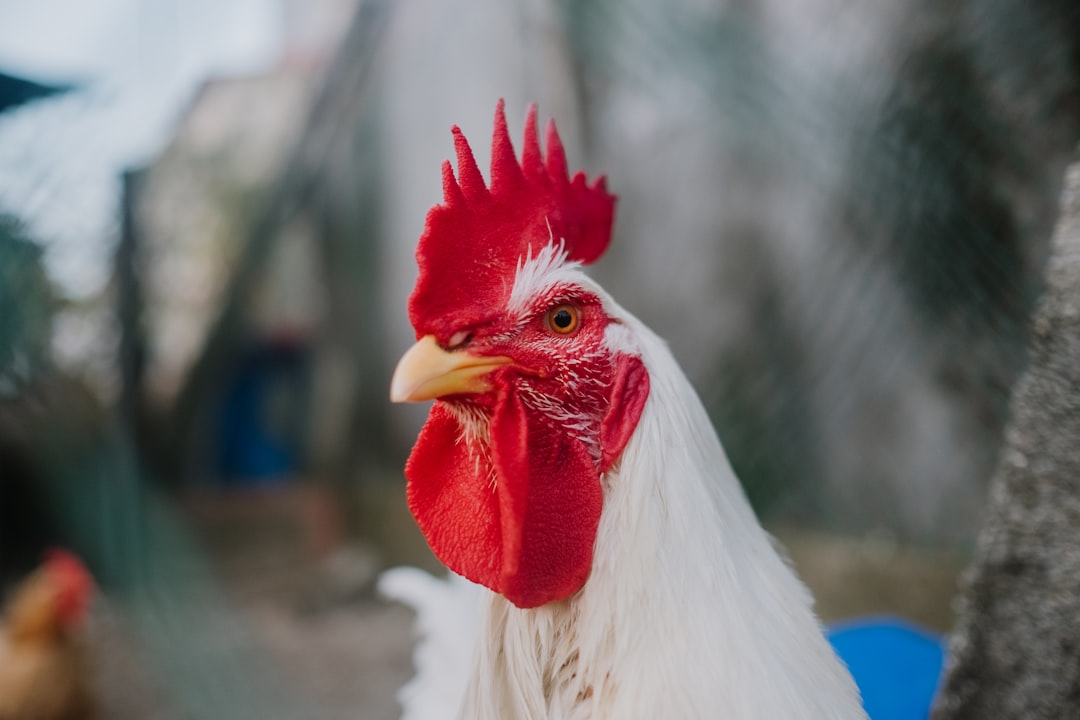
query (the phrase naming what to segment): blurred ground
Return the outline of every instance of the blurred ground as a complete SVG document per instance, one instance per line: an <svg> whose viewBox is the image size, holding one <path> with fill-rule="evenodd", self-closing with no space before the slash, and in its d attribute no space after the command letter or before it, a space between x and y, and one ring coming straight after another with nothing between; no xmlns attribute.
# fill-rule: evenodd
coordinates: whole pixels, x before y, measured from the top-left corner
<svg viewBox="0 0 1080 720"><path fill-rule="evenodd" d="M375 555L365 543L350 543L320 560L313 557L312 520L318 518L309 495L300 488L283 488L190 498L182 504L225 594L253 633L255 644L265 651L267 665L283 671L292 685L287 690L301 696L305 706L315 709L317 720L395 719L400 713L393 694L411 675L411 612L401 607L384 603L374 597L371 582L377 569ZM158 676L155 660L137 642L134 628L123 608L105 598L99 603L90 635L91 653L106 720L180 720L185 716L168 692L168 683ZM400 514L406 512L402 496Z"/></svg>
<svg viewBox="0 0 1080 720"><path fill-rule="evenodd" d="M270 664L285 671L293 685L289 690L302 696L326 720L389 720L399 716L393 693L411 676L411 612L377 600L369 583L379 566L410 562L431 568L433 561L407 514L402 487L385 484L382 496L365 498L370 536L362 542L352 542L320 561L313 560L311 497L295 487L196 499L183 504L227 596L247 620ZM817 598L819 614L828 622L863 614L893 612L937 630L945 630L951 621L950 602L963 558L933 550L901 547L884 537L849 538L790 528L772 528ZM155 672L155 661L137 644L133 627L119 606L102 599L91 632L92 655L106 719L180 720L185 715L171 700L167 684ZM375 547L394 548L388 553L376 553Z"/></svg>
<svg viewBox="0 0 1080 720"><path fill-rule="evenodd" d="M953 622L952 600L957 590L957 578L966 565L967 559L957 552L928 547L903 546L887 535L845 536L784 527L769 529L785 546L799 574L814 594L818 615L827 623L870 614L891 614L898 615L941 633L948 632Z"/></svg>
<svg viewBox="0 0 1080 720"><path fill-rule="evenodd" d="M249 600L244 603L248 621L269 655L268 661L288 670L296 692L307 697L320 713L315 717L326 720L389 719L399 715L393 692L407 680L411 672L409 629L411 617L407 610L371 600L359 601L351 605L315 613L301 612L284 598L265 598L261 601ZM153 659L140 650L130 627L115 607L107 604L98 611L98 620L92 631L92 653L104 720L181 720L185 716L167 690L167 685L155 675ZM243 580L231 583L242 587Z"/></svg>

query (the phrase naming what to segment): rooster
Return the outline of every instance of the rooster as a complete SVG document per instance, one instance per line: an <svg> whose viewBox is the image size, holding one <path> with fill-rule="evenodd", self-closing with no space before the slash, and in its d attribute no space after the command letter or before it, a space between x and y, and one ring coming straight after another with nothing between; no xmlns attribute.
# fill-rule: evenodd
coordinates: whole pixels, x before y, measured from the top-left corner
<svg viewBox="0 0 1080 720"><path fill-rule="evenodd" d="M94 706L88 686L78 634L86 616L93 583L87 570L73 554L58 550L50 553L41 567L17 588L6 610L0 630L0 720L87 720L94 717Z"/></svg>
<svg viewBox="0 0 1080 720"><path fill-rule="evenodd" d="M555 124L548 122L541 152L535 105L527 113L521 161L514 155L501 100L495 114L490 183L486 184L462 132L452 128L458 166L442 165L444 201L430 210L417 248L418 279L408 305L418 340L402 357L390 382L393 402L435 401L405 467L408 505L434 553L449 569L475 584L424 577L409 569L391 570L380 583L384 592L415 604L428 637L418 650L418 674L402 696L406 717L519 718L865 719L857 688L824 637L809 594L757 521L699 399L663 341L617 303L581 269L601 257L611 240L615 203L602 178L590 183L580 171L571 178ZM478 608L466 599L477 585Z"/></svg>

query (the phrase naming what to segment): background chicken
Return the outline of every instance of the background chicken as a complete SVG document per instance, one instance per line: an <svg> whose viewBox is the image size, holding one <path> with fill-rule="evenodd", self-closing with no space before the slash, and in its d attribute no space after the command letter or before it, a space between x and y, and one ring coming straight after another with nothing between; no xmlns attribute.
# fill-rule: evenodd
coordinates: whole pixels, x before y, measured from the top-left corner
<svg viewBox="0 0 1080 720"><path fill-rule="evenodd" d="M63 551L53 551L40 568L17 588L7 607L0 630L0 720L86 720L95 716L84 663L83 650L78 635L86 617L92 581L85 567L75 556Z"/></svg>
<svg viewBox="0 0 1080 720"><path fill-rule="evenodd" d="M534 107L528 115L521 163L514 155L500 102L495 118L490 187L486 186L463 134L454 128L458 177L444 164L444 204L431 209L416 255L421 272L408 309L419 340L403 357L392 380L391 397L398 402L437 399L406 466L409 505L436 555L454 571L485 587L477 648L456 661L471 666L462 718L602 718L606 717L865 718L853 681L824 638L811 609L811 598L758 524L699 400L663 342L579 270L602 255L610 240L615 200L600 181L590 184L581 172L570 179L562 146L552 123L546 129L546 155L540 153Z"/></svg>

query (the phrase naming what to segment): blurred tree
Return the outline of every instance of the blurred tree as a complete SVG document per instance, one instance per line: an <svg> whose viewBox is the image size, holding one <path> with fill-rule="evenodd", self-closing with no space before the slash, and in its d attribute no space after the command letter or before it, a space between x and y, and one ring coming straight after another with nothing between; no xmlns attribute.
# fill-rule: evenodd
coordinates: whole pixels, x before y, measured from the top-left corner
<svg viewBox="0 0 1080 720"><path fill-rule="evenodd" d="M29 237L19 220L10 215L0 213L0 469L0 587L7 580L17 577L34 565L41 547L55 539L56 528L48 512L48 503L43 493L40 472L26 446L26 423L28 412L22 397L49 367L48 353L54 298L42 264L42 250Z"/></svg>
<svg viewBox="0 0 1080 720"><path fill-rule="evenodd" d="M18 386L29 381L33 374L48 366L48 352L51 335L51 320L54 307L53 294L42 263L42 249L29 238L21 222L11 215L0 213L0 396L12 395Z"/></svg>
<svg viewBox="0 0 1080 720"><path fill-rule="evenodd" d="M806 2L651 3L646 0L561 0L579 70L591 164L605 169L621 198L616 242L622 250L596 269L606 286L664 335L704 397L738 474L759 511L776 510L851 531L886 530L908 540L970 543L1006 418L1007 397L1026 360L1027 321L1038 295L1063 172L1080 132L1080 7L1074 1L913 0L897 3Z"/></svg>
<svg viewBox="0 0 1080 720"><path fill-rule="evenodd" d="M952 417L945 431L933 434L947 443L937 454L871 453L854 460L870 482L840 488L825 503L834 511L851 516L861 511L877 517L907 516L901 531L932 528L945 535L955 528L974 530L1005 425L1009 393L1026 363L1029 319L1039 296L1064 172L1080 134L1080 5L1054 0L1033 3L968 0L945 3L915 1L894 38L903 53L894 77L865 121L857 124L840 201L841 220L835 248L848 255L848 263L865 262L867 279L881 271L898 292L883 302L866 280L858 302L872 306L873 323L860 332L878 348L923 366L928 389ZM915 417L897 411L899 395L916 394L899 368L875 379L899 389L893 397L868 387L855 400L855 417L873 418L887 443L904 434L916 435L936 409L928 402ZM901 315L902 340L889 338L889 316ZM900 468L902 483L874 482L889 475L889 466Z"/></svg>

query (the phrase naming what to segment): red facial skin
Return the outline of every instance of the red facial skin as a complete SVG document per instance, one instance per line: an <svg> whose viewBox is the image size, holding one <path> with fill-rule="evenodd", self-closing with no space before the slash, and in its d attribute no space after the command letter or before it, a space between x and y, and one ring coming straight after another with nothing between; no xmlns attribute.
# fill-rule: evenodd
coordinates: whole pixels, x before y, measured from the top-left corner
<svg viewBox="0 0 1080 720"><path fill-rule="evenodd" d="M434 551L449 568L500 593L519 607L534 607L571 596L585 584L591 569L594 543L603 502L602 475L620 454L636 425L648 394L648 377L639 358L612 352L604 346L604 330L611 322L597 297L572 286L562 286L534 299L528 311L519 317L503 317L471 329L463 348L472 354L511 357L515 363L495 369L489 377L493 390L481 395L454 396L437 401L406 466L409 504ZM579 323L574 331L563 335L549 322L549 310L566 305L576 309Z"/></svg>

